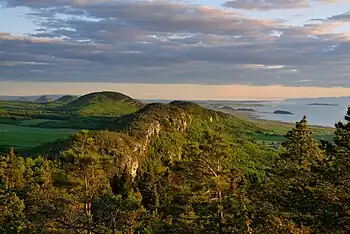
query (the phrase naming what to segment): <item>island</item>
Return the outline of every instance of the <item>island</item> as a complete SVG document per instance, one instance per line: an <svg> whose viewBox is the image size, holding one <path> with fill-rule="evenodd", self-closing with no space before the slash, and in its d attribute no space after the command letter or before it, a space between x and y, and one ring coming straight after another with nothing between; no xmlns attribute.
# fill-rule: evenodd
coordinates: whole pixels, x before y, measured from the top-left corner
<svg viewBox="0 0 350 234"><path fill-rule="evenodd" d="M311 103L307 105L314 106L340 106L338 104L334 104L322 103Z"/></svg>
<svg viewBox="0 0 350 234"><path fill-rule="evenodd" d="M293 115L295 114L289 111L279 110L277 110L272 113L274 114L278 114L289 115Z"/></svg>
<svg viewBox="0 0 350 234"><path fill-rule="evenodd" d="M227 106L225 106L220 108L223 110L228 111L243 112L255 112L257 111L251 108L234 108Z"/></svg>
<svg viewBox="0 0 350 234"><path fill-rule="evenodd" d="M235 110L235 111L250 112L255 112L257 111L251 108L238 108L233 110Z"/></svg>
<svg viewBox="0 0 350 234"><path fill-rule="evenodd" d="M234 108L228 106L224 106L219 108L222 110L227 111L234 111Z"/></svg>

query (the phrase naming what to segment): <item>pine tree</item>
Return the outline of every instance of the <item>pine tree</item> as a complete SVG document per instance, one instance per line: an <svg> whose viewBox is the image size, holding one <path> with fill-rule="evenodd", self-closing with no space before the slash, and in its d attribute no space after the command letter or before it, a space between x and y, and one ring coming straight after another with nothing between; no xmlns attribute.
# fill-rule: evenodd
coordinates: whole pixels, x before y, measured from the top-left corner
<svg viewBox="0 0 350 234"><path fill-rule="evenodd" d="M18 233L25 227L26 223L24 212L25 206L23 200L18 196L18 192L24 187L25 183L23 175L25 171L25 166L23 158L17 157L14 152L14 148L11 148L8 154L4 157L0 157L0 233Z"/></svg>
<svg viewBox="0 0 350 234"><path fill-rule="evenodd" d="M58 206L63 206L65 210L62 216L65 216L63 221L59 220L61 227L69 229L73 228L77 230L85 231L88 233L92 233L94 228L92 208L93 204L92 203L97 197L112 193L111 192L110 185L106 172L101 164L102 156L97 154L96 152L94 140L89 132L81 131L73 136L73 144L71 148L63 152L60 160L62 160L62 166L61 170L64 174L63 182L68 185L66 189L61 190L62 194L56 201ZM66 204L62 204L63 200Z"/></svg>
<svg viewBox="0 0 350 234"><path fill-rule="evenodd" d="M0 233L21 233L22 229L24 229L26 225L26 223L24 211L25 206L23 202L14 192L6 191L4 191L0 186Z"/></svg>
<svg viewBox="0 0 350 234"><path fill-rule="evenodd" d="M343 229L350 233L350 171L350 106L345 117L345 122L340 122L336 124L336 130L334 140L335 145L334 150L335 163L336 173L335 181L334 182L337 187L338 194L338 198L341 202L343 211L340 215L339 219Z"/></svg>
<svg viewBox="0 0 350 234"><path fill-rule="evenodd" d="M299 167L306 168L310 168L311 165L323 159L323 154L316 140L313 138L311 130L308 126L306 116L299 122L297 122L295 128L294 128L286 134L287 141L282 144L287 150L287 156L293 161L297 163Z"/></svg>
<svg viewBox="0 0 350 234"><path fill-rule="evenodd" d="M342 171L344 171L349 170L350 166L350 106L345 117L345 122L339 122L336 124L336 128L334 141L335 145L335 154L338 165Z"/></svg>
<svg viewBox="0 0 350 234"><path fill-rule="evenodd" d="M25 170L25 166L23 158L19 157L16 156L13 148L11 148L8 154L4 159L3 157L2 168L2 178L3 182L8 189L17 189L21 188L25 185L24 176Z"/></svg>
<svg viewBox="0 0 350 234"><path fill-rule="evenodd" d="M189 202L192 206L193 210L187 213L188 218L196 221L199 228L203 226L205 230L220 233L231 233L236 231L241 232L250 230L250 222L249 217L245 215L243 200L239 188L244 181L244 175L237 169L233 165L233 154L232 146L226 140L218 129L214 132L205 131L202 139L200 143L196 142L189 144L186 148L183 156L185 168L190 188L189 195Z"/></svg>

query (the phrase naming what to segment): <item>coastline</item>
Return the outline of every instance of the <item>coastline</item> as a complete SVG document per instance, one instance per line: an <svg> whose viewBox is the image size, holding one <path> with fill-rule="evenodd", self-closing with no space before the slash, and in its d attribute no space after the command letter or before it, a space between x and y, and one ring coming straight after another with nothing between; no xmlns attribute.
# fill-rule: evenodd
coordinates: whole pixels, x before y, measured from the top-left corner
<svg viewBox="0 0 350 234"><path fill-rule="evenodd" d="M252 112L232 111L224 111L221 109L215 109L216 111L220 111L224 113L229 114L237 118L250 121L255 123L263 127L272 129L278 134L284 134L289 130L295 127L295 123L273 120L264 119L258 116L257 113ZM310 123L310 127L314 134L319 135L324 135L329 137L329 136L334 134L335 128L335 127L324 126L316 125L311 125Z"/></svg>

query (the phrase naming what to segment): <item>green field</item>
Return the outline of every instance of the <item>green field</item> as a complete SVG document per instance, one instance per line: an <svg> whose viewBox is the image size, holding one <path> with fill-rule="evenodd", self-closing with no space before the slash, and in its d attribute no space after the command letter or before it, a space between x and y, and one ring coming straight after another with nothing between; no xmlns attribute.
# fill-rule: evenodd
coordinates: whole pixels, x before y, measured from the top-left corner
<svg viewBox="0 0 350 234"><path fill-rule="evenodd" d="M250 135L259 141L265 141L280 142L285 140L284 135L295 126L295 124L276 121L264 120L252 120L250 121L254 123L266 130L262 132L258 132L250 133L248 134ZM310 126L311 129L316 140L323 140L332 141L333 139L335 129L333 128L317 126Z"/></svg>
<svg viewBox="0 0 350 234"><path fill-rule="evenodd" d="M69 136L77 130L70 129L50 129L29 127L14 125L0 124L0 148L5 147L13 147L18 150L23 149L32 148L48 142L51 142L56 140L62 138Z"/></svg>
<svg viewBox="0 0 350 234"><path fill-rule="evenodd" d="M272 142L281 142L286 140L287 139L283 136L286 134L267 133L253 133L251 132L246 134L254 138L259 141ZM333 139L334 135L331 133L320 134L314 133L313 135L315 139L320 140L326 140L331 142Z"/></svg>

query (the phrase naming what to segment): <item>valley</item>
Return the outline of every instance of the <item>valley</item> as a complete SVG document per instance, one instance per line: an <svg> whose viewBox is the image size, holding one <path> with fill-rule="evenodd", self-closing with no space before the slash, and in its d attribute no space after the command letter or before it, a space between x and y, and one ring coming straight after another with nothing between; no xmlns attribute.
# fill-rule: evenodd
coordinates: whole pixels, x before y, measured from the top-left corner
<svg viewBox="0 0 350 234"><path fill-rule="evenodd" d="M250 229L256 233L265 234L268 229L270 234L289 233L340 233L348 228L346 208L348 189L346 177L349 133L350 107L344 123L337 123L336 129L317 126L309 126L305 117L294 125L275 121L252 119L243 114L227 113L207 108L197 103L185 101L175 101L144 104L120 93L108 92L99 92L76 97L64 97L44 103L40 102L11 100L1 101L0 136L0 217L4 220L0 227L0 233L11 233L13 229L27 233L140 233L250 233Z"/></svg>

